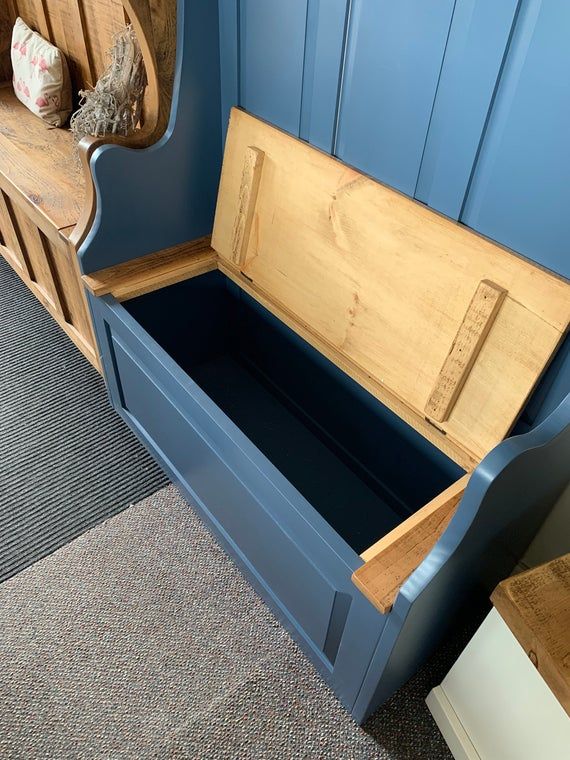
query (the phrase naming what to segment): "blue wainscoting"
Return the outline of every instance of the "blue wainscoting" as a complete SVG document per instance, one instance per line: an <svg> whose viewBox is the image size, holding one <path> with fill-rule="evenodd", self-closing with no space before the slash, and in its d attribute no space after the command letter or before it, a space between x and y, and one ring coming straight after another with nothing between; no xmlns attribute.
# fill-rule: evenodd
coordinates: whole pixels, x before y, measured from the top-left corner
<svg viewBox="0 0 570 760"><path fill-rule="evenodd" d="M225 134L231 107L237 105L328 152L332 152L335 138L339 92L344 51L345 30L350 0L291 0L285 3L280 0L219 0L222 85L222 110L223 130Z"/></svg>
<svg viewBox="0 0 570 760"><path fill-rule="evenodd" d="M414 197L454 219L459 218L475 161L516 16L520 0L461 0L456 5L420 172Z"/></svg>
<svg viewBox="0 0 570 760"><path fill-rule="evenodd" d="M353 0L348 30L347 50L341 98L336 153L340 158L386 183L410 195L414 193L453 12L454 0L441 0L436 3L427 3L422 0Z"/></svg>
<svg viewBox="0 0 570 760"><path fill-rule="evenodd" d="M250 0L241 0L239 11L239 80L241 105L250 112L279 125L285 130L298 135L299 131L303 81L307 11L307 0Z"/></svg>
<svg viewBox="0 0 570 760"><path fill-rule="evenodd" d="M566 0L527 0L522 3L509 51L478 157L464 209L460 218L463 223L508 246L550 269L570 278L570 110L570 3Z"/></svg>
<svg viewBox="0 0 570 760"><path fill-rule="evenodd" d="M328 152L333 152L336 135L338 103L345 46L346 25L348 20L349 0L309 0L307 12L307 29L304 78L300 137Z"/></svg>

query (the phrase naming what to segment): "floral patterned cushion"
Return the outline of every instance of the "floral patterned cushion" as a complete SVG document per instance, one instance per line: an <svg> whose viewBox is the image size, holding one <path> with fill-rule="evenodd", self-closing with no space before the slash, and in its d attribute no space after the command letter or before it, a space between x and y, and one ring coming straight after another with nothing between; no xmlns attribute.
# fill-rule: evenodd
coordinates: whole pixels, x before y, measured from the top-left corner
<svg viewBox="0 0 570 760"><path fill-rule="evenodd" d="M27 26L22 19L18 18L13 29L11 55L13 74L13 84L16 96L29 110L51 125L57 127L63 126L69 117L72 107L71 85L67 63L64 54Z"/></svg>

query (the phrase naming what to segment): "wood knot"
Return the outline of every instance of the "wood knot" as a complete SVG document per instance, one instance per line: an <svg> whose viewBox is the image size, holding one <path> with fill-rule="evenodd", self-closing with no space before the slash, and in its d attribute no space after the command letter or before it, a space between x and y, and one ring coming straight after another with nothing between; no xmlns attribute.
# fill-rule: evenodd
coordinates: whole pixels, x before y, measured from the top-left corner
<svg viewBox="0 0 570 760"><path fill-rule="evenodd" d="M353 317L356 315L359 304L359 297L357 292L353 292L353 306L349 307L348 311L350 316Z"/></svg>

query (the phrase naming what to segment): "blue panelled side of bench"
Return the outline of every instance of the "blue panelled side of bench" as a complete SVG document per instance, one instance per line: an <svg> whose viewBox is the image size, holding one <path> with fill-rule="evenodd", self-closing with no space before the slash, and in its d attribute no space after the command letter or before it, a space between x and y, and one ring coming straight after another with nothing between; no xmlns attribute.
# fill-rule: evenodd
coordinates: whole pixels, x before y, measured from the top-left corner
<svg viewBox="0 0 570 760"><path fill-rule="evenodd" d="M456 609L464 603L468 593L476 585L488 596L499 580L511 573L569 480L570 444L570 393L547 418L527 434L509 438L489 453L473 473L463 498L448 528L431 552L403 585L388 619L353 712L356 721L362 721L412 675L442 637Z"/></svg>
<svg viewBox="0 0 570 760"><path fill-rule="evenodd" d="M80 249L79 256L83 272L88 273L209 234L212 229L221 163L221 117L219 31L217 5L213 0L178 0L177 56L172 114L167 131L158 143L142 151L107 145L95 151L91 163L97 195L97 212L92 229Z"/></svg>

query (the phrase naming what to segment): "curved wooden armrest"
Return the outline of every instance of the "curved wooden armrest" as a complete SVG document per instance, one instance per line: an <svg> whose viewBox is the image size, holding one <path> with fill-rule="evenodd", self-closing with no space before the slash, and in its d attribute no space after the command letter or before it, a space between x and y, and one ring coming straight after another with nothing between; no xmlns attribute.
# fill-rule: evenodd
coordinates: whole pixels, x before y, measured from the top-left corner
<svg viewBox="0 0 570 760"><path fill-rule="evenodd" d="M111 294L119 301L125 301L217 269L217 254L211 247L211 237L207 236L196 240L188 242L83 276L83 281L88 290L97 297Z"/></svg>
<svg viewBox="0 0 570 760"><path fill-rule="evenodd" d="M353 582L375 607L385 614L390 611L402 585L407 579L420 565L442 535L451 520L462 497L471 473L464 476L368 549L361 556L366 562L352 574Z"/></svg>

